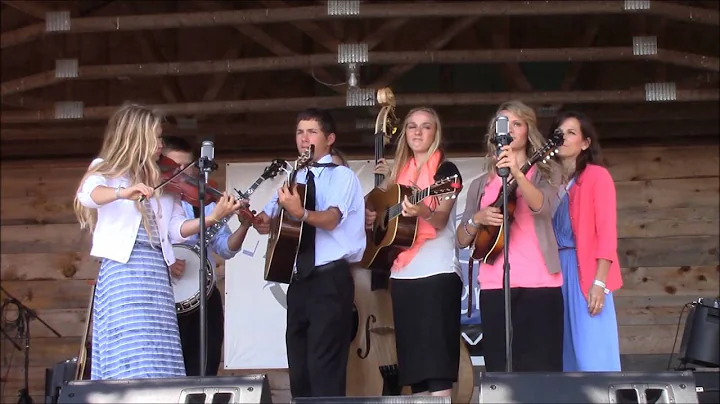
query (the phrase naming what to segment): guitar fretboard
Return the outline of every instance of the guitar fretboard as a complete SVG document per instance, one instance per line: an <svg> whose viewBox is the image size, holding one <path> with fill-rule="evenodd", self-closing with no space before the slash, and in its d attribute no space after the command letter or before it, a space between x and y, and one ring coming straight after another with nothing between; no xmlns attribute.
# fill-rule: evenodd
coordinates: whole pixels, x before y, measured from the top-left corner
<svg viewBox="0 0 720 404"><path fill-rule="evenodd" d="M430 196L430 187L419 191L413 192L408 199L411 204L416 205L429 196ZM402 202L391 206L388 210L388 219L391 220L398 217L402 212Z"/></svg>
<svg viewBox="0 0 720 404"><path fill-rule="evenodd" d="M507 186L508 195L512 195L516 190L518 186L517 181L513 180ZM502 189L498 195L498 199L490 206L500 208L503 206ZM533 165L529 160L521 167L520 171L525 175Z"/></svg>

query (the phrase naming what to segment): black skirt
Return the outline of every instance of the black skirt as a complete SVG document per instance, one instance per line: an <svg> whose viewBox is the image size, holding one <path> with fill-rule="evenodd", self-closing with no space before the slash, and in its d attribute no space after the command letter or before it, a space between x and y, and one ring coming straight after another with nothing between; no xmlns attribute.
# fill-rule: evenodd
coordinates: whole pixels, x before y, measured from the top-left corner
<svg viewBox="0 0 720 404"><path fill-rule="evenodd" d="M462 284L460 277L452 272L418 279L391 279L391 292L393 307L400 384L406 386L429 380L457 380L460 350L460 319Z"/></svg>

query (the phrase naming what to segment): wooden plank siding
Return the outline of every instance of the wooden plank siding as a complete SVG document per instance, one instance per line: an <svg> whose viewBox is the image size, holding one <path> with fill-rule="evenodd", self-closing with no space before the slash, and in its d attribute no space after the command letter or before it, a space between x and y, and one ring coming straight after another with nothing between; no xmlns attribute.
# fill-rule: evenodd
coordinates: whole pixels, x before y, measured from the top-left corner
<svg viewBox="0 0 720 404"><path fill-rule="evenodd" d="M720 279L718 261L719 210L718 145L710 147L653 147L605 150L605 157L616 183L618 198L618 247L623 270L624 288L616 293L621 348L624 363L657 363L670 354L675 338L679 316L684 305L702 296L717 296ZM2 191L0 223L0 267L3 287L33 309L64 336L58 339L35 320L31 324L30 390L35 402L43 402L45 368L76 356L84 327L91 284L97 273L99 262L88 255L90 238L80 231L72 211L73 195L85 168L82 164L60 164L58 168L3 166L1 171ZM22 354L6 343L2 347L1 396L4 401L17 401L17 392L23 381ZM274 402L290 402L289 385L285 371L268 371ZM220 162L221 170L212 176L220 185L225 183L225 163ZM224 262L218 258L219 287L224 291Z"/></svg>

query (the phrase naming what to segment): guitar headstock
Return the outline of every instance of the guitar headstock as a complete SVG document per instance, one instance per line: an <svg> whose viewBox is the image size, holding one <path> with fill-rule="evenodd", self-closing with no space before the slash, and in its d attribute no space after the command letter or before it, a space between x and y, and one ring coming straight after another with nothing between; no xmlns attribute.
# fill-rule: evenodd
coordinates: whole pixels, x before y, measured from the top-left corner
<svg viewBox="0 0 720 404"><path fill-rule="evenodd" d="M298 158L295 163L295 170L300 170L309 166L313 162L314 152L315 146L311 144Z"/></svg>
<svg viewBox="0 0 720 404"><path fill-rule="evenodd" d="M552 134L543 146L543 147L536 152L529 160L530 163L533 164L539 161L545 163L549 162L552 158L556 156L558 152L558 148L562 145L564 141L564 136L561 128L557 128Z"/></svg>
<svg viewBox="0 0 720 404"><path fill-rule="evenodd" d="M456 174L445 178L444 178L436 182L428 188L429 194L428 196L436 197L442 200L454 199L458 196L462 189L462 185L459 176Z"/></svg>
<svg viewBox="0 0 720 404"><path fill-rule="evenodd" d="M288 167L288 163L282 159L276 159L272 161L270 165L265 168L263 173L262 173L261 177L265 180L271 179L275 177L282 171L286 171L286 167Z"/></svg>
<svg viewBox="0 0 720 404"><path fill-rule="evenodd" d="M376 96L378 103L382 106L376 120L375 129L375 136L381 136L383 146L387 145L396 133L398 120L394 112L396 105L394 94L391 89L386 87L378 90Z"/></svg>

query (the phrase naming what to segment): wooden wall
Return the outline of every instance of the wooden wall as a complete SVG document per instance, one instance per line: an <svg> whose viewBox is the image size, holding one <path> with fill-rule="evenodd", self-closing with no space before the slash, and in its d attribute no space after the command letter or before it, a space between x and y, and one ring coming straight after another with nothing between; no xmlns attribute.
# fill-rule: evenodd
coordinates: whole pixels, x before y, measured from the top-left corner
<svg viewBox="0 0 720 404"><path fill-rule="evenodd" d="M621 350L629 366L657 367L672 350L679 313L684 305L701 296L718 296L718 254L719 216L718 145L688 147L654 147L606 150L606 158L617 185L619 217L619 252L624 274L625 287L617 293L617 306L620 328ZM72 197L86 164L61 162L53 165L2 165L1 242L1 278L6 289L30 307L62 334L62 338L55 337L36 320L31 325L30 386L34 401L43 402L44 370L56 363L76 356L83 331L92 279L96 276L98 261L88 256L89 240L80 231L72 212ZM2 401L16 401L23 376L22 352L15 352L10 344L2 343ZM270 380L275 402L290 402L286 372L271 372ZM224 266L220 261L218 271L223 288ZM224 171L219 171L214 178L224 185Z"/></svg>

